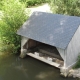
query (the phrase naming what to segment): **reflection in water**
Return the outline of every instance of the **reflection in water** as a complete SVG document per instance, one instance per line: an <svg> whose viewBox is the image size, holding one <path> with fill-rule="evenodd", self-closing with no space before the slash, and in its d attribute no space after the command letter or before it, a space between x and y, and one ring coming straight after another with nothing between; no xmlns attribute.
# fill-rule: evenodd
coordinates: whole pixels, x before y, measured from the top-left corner
<svg viewBox="0 0 80 80"><path fill-rule="evenodd" d="M67 78L61 77L60 74L59 69L57 69L44 63L30 57L28 57L24 59L22 59L17 56L12 55L12 56L7 57L3 59L0 59L0 80L78 80L80 79Z"/></svg>
<svg viewBox="0 0 80 80"><path fill-rule="evenodd" d="M40 72L40 74L36 75L37 78L44 79L50 77L48 76L53 76L54 74L54 72L53 71L50 71L46 72Z"/></svg>

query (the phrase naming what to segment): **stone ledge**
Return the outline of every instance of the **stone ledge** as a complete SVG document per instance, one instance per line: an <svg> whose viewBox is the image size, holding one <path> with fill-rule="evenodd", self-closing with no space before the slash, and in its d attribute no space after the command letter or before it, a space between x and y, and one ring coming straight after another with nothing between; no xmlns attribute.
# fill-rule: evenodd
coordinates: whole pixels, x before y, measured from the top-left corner
<svg viewBox="0 0 80 80"><path fill-rule="evenodd" d="M68 74L69 77L73 76L75 78L80 78L80 68L76 69L73 69L69 70L69 76Z"/></svg>

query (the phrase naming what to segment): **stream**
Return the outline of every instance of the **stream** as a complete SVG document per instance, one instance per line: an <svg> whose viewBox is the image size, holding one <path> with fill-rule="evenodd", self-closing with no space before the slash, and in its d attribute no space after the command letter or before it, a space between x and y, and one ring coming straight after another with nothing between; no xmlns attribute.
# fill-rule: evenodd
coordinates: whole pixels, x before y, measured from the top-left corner
<svg viewBox="0 0 80 80"><path fill-rule="evenodd" d="M66 77L68 78L65 78L60 75L60 73L59 69L56 68L44 63L33 58L28 56L25 56L27 57L23 59L19 58L19 55L11 55L6 57L2 56L2 58L0 55L0 80L80 80L80 79L70 77L71 78Z"/></svg>

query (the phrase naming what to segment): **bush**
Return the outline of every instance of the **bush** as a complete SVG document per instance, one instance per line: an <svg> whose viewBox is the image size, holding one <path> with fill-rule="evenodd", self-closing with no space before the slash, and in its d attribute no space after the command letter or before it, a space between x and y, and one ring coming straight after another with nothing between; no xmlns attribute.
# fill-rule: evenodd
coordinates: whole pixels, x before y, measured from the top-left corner
<svg viewBox="0 0 80 80"><path fill-rule="evenodd" d="M1 11L3 5L2 2L4 1L0 0L0 9Z"/></svg>
<svg viewBox="0 0 80 80"><path fill-rule="evenodd" d="M20 2L22 2L26 4L26 7L29 7L37 5L48 2L50 0L20 0Z"/></svg>
<svg viewBox="0 0 80 80"><path fill-rule="evenodd" d="M51 10L54 12L52 13L65 14L75 16L80 16L80 0L52 0L54 1L51 0L50 6L51 4Z"/></svg>
<svg viewBox="0 0 80 80"><path fill-rule="evenodd" d="M77 61L77 62L73 68L80 68L80 56L79 54Z"/></svg>
<svg viewBox="0 0 80 80"><path fill-rule="evenodd" d="M6 0L8 1L4 1L3 4L2 10L3 12L3 16L1 20L0 21L0 33L1 39L4 44L5 45L8 47L2 50L6 51L4 50L6 49L7 51L7 48L10 49L11 48L12 53L17 53L20 47L20 40L21 42L20 35L19 37L16 33L18 28L19 30L20 27L28 17L26 15L25 10L25 6L22 4L17 0Z"/></svg>

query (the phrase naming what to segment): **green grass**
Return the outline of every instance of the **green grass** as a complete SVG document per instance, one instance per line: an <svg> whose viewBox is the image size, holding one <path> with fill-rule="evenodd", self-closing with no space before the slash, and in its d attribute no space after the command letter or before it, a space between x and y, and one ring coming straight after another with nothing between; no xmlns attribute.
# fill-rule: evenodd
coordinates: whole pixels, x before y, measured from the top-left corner
<svg viewBox="0 0 80 80"><path fill-rule="evenodd" d="M80 56L79 54L77 61L77 62L73 68L75 69L76 68L80 68Z"/></svg>

